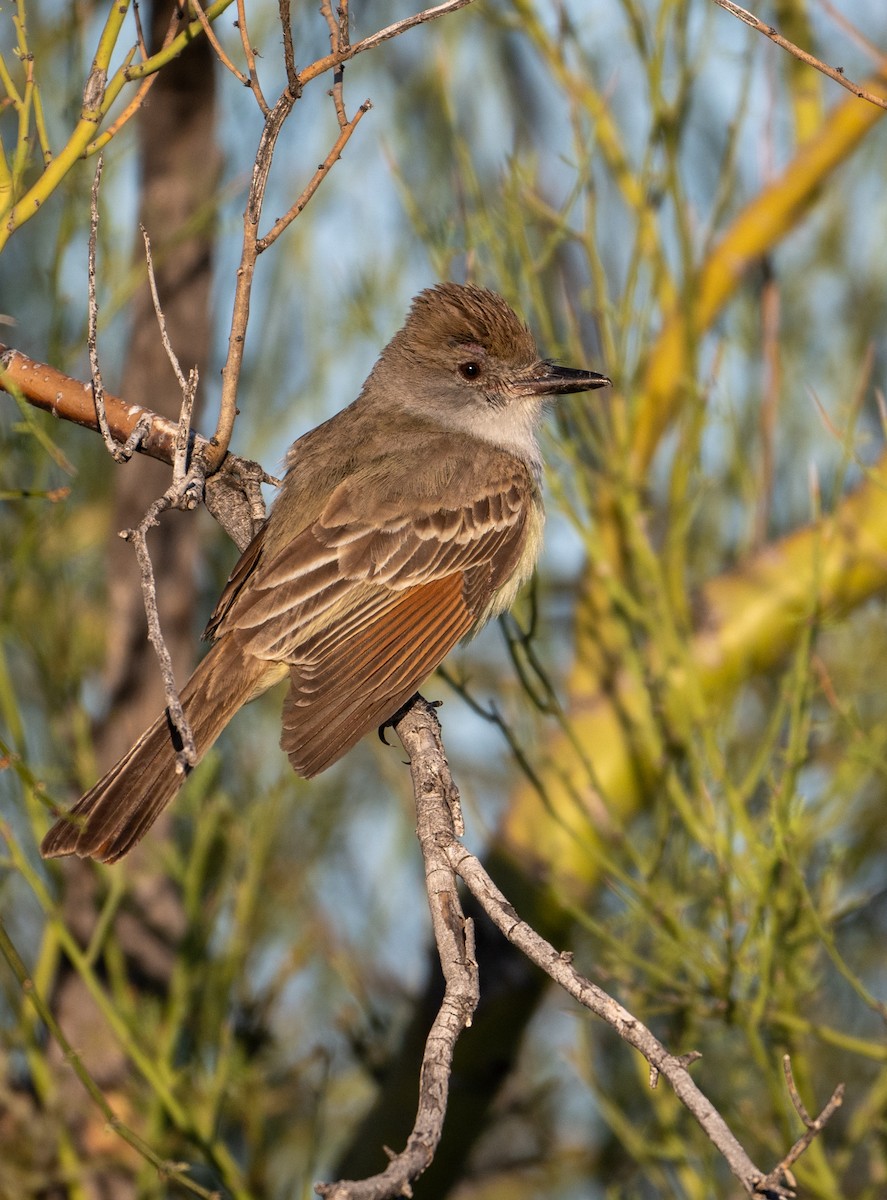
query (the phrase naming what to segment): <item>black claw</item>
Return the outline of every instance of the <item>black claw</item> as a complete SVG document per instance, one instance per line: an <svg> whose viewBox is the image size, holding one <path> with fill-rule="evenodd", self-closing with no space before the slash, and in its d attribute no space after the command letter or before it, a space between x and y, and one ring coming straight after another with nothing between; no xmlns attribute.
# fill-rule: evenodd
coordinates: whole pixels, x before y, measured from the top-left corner
<svg viewBox="0 0 887 1200"><path fill-rule="evenodd" d="M421 699L420 693L416 692L390 717L379 726L377 732L380 740L386 747L391 745L385 736L386 729L394 727L398 722L406 711L417 699ZM435 708L440 707L443 702L439 700L430 702L431 706Z"/></svg>

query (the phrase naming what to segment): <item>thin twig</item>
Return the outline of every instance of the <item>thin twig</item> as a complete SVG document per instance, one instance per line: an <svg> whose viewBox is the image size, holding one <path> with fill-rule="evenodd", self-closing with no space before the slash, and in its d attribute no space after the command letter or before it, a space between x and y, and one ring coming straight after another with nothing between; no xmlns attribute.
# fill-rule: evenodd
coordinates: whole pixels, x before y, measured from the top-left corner
<svg viewBox="0 0 887 1200"><path fill-rule="evenodd" d="M300 77L303 85L338 64L352 59L363 52L376 48L380 44L424 23L441 18L468 6L475 0L445 0L445 2L429 8L401 20L357 42L344 47L338 55L329 55L314 62L300 72Z"/></svg>
<svg viewBox="0 0 887 1200"><path fill-rule="evenodd" d="M804 1105L796 1086L793 1074L790 1055L786 1054L783 1057L783 1069L789 1094L796 1111L805 1127L809 1129L813 1123Z"/></svg>
<svg viewBox="0 0 887 1200"><path fill-rule="evenodd" d="M191 422L198 381L198 370L192 367L186 379L171 343L157 287L150 238L145 227L140 225L144 243L149 285L162 344L178 381L183 395L174 443L172 482L163 495L152 503L137 528L122 531L121 536L132 544L138 560L149 639L157 656L163 680L169 717L181 740L181 749L177 755L177 768L184 773L197 763L197 753L193 735L176 686L172 662L161 628L157 603L155 576L147 545L147 531L158 525L161 514L169 509L193 510L204 496L205 476L203 462L198 458L189 468L189 454L192 443Z"/></svg>
<svg viewBox="0 0 887 1200"><path fill-rule="evenodd" d="M116 441L109 427L106 410L104 387L101 373L97 343L98 308L96 282L97 238L99 219L99 197L103 165L103 154L98 157L91 191L90 230L88 245L88 347L92 384L92 393L98 428L109 453L115 461L121 464L130 460L146 430L143 423L137 423L122 446Z"/></svg>
<svg viewBox="0 0 887 1200"><path fill-rule="evenodd" d="M138 48L144 62L149 57L149 53L147 43L142 25L140 5L138 0L134 0L133 9L133 13L136 30L136 39ZM172 13L172 19L178 24L178 12Z"/></svg>
<svg viewBox="0 0 887 1200"><path fill-rule="evenodd" d="M295 63L289 0L279 0L279 15L282 33L287 84L274 106L267 114L254 161L253 173L244 214L241 258L237 273L226 360L222 370L222 387L219 416L215 433L203 458L204 473L209 476L217 470L227 453L237 413L237 393L242 365L249 315L252 284L259 252L258 233L267 184L277 140L284 124L302 94L302 85Z"/></svg>
<svg viewBox="0 0 887 1200"><path fill-rule="evenodd" d="M418 805L424 795L433 796L440 810L433 823L434 839L432 848L423 844L423 854L444 857L503 935L581 1004L610 1024L623 1039L642 1053L651 1066L651 1087L662 1075L723 1156L747 1194L777 1200L788 1200L795 1195L789 1167L822 1129L841 1101L841 1087L817 1119L809 1122L807 1132L767 1176L755 1166L718 1111L694 1083L687 1068L700 1056L695 1052L678 1056L671 1054L635 1016L574 968L571 952L560 953L520 918L476 857L468 852L455 836L446 800L454 787L440 737L440 726L433 708L418 696L395 720L395 727L408 752ZM359 1192L330 1190L320 1193L336 1200L352 1200L404 1194L378 1190Z"/></svg>
<svg viewBox="0 0 887 1200"><path fill-rule="evenodd" d="M347 0L338 8L338 17L333 13L332 0L322 0L320 10L329 27L331 52L337 59L349 44L348 31L348 17ZM333 86L328 94L333 100L340 129L344 129L347 122L343 93L344 63L339 61L333 72Z"/></svg>
<svg viewBox="0 0 887 1200"><path fill-rule="evenodd" d="M158 525L160 514L173 506L170 490L152 503L139 525L132 529L121 531L120 536L132 544L139 564L140 579L147 622L148 636L157 657L163 679L167 710L181 740L181 749L177 754L177 770L185 773L196 764L198 758L192 731L183 709L176 684L172 661L162 633L157 605L155 576L147 544L147 531Z"/></svg>
<svg viewBox="0 0 887 1200"><path fill-rule="evenodd" d="M731 1170L750 1193L763 1174L750 1159L717 1110L695 1084L687 1071L686 1060L671 1054L640 1021L608 994L577 971L572 962L572 955L560 953L518 916L514 908L493 882L478 859L454 840L447 848L449 860L468 888L503 935L581 1004L604 1020L627 1042L641 1052L658 1074L667 1078L678 1097L690 1111L725 1158ZM788 1196L792 1193L786 1191L773 1194Z"/></svg>
<svg viewBox="0 0 887 1200"><path fill-rule="evenodd" d="M446 762L433 706L418 697L392 719L409 756L417 816L417 831L423 855L427 894L437 948L445 981L445 995L426 1042L420 1077L419 1101L413 1129L401 1154L391 1155L387 1169L368 1179L315 1185L316 1192L327 1200L377 1200L412 1195L411 1184L430 1165L441 1136L447 1104L453 1052L460 1033L470 1025L479 1000L479 980L475 955L473 923L465 918L460 903L455 873L447 860L445 846L456 837L453 821L455 787Z"/></svg>
<svg viewBox="0 0 887 1200"><path fill-rule="evenodd" d="M887 99L869 91L847 78L842 67L831 67L799 47L778 33L774 27L762 21L752 13L730 0L714 0L715 4L765 36L798 59L829 77L856 96L882 108L887 109Z"/></svg>
<svg viewBox="0 0 887 1200"><path fill-rule="evenodd" d="M0 345L0 389L57 418L66 420L98 433L99 426L91 386L64 374L49 365L35 361L17 350ZM206 484L206 501L208 509L242 551L264 519L264 504L261 489L263 483L279 486L280 481L266 473L258 463L228 453L221 467ZM138 452L171 465L174 461L181 426L166 417L106 393L103 400L112 436L117 443L138 442ZM208 440L192 432L190 440L192 459L200 459L208 445Z"/></svg>
<svg viewBox="0 0 887 1200"><path fill-rule="evenodd" d="M280 130L301 95L305 83L331 68L337 68L355 56L405 32L414 27L466 7L473 0L450 0L402 20L353 45L348 42L347 6L342 10L337 53L329 55L300 72L296 69L291 25L289 0L278 0L287 80L287 86L267 116L254 164L252 181L245 211L241 257L237 272L233 308L226 359L222 372L222 391L217 428L203 457L204 472L207 477L217 470L228 450L237 412L237 392L243 357L252 285L258 254L271 245L304 208L341 152L359 122L372 105L368 99L357 111L351 121L344 124L333 147L302 194L286 215L275 223L268 235L260 239L258 231L270 167Z"/></svg>
<svg viewBox="0 0 887 1200"><path fill-rule="evenodd" d="M237 24L239 31L245 59L249 73L249 84L264 116L267 117L270 109L260 86L256 64L255 53L250 41L246 14L245 0L237 0L238 17Z"/></svg>
<svg viewBox="0 0 887 1200"><path fill-rule="evenodd" d="M295 56L292 32L290 5L289 0L279 0L279 16L283 38L284 60L288 89L294 99L298 99L302 93L303 83L295 64Z"/></svg>
<svg viewBox="0 0 887 1200"><path fill-rule="evenodd" d="M150 238L144 225L139 225L143 237L150 291L163 347L179 383L182 394L182 402L177 430L173 463L173 488L184 486L191 443L191 423L199 376L196 366L189 369L188 379L184 376L177 356L169 339L166 322L159 297L154 269ZM182 495L174 506L191 509L195 506L200 497L195 497L192 502L186 502Z"/></svg>
<svg viewBox="0 0 887 1200"><path fill-rule="evenodd" d="M222 392L217 427L203 460L207 476L216 470L227 452L237 412L236 400L248 322L252 284L258 255L272 244L303 209L341 152L362 117L371 106L368 100L341 132L330 152L299 199L284 217L277 221L265 238L259 238L258 229L274 152L281 129L301 94L301 82L294 64L288 0L279 0L289 83L267 117L256 155L249 195L245 209L241 258L237 274L226 361L222 371Z"/></svg>
<svg viewBox="0 0 887 1200"><path fill-rule="evenodd" d="M228 56L218 39L201 5L199 0L191 0L191 6L205 34L217 57L224 67L228 70L245 86L251 87L251 79L239 69Z"/></svg>
<svg viewBox="0 0 887 1200"><path fill-rule="evenodd" d="M222 369L222 389L216 430L204 455L206 474L210 475L218 468L227 452L237 413L237 391L241 371L250 307L252 285L258 253L258 227L275 146L283 124L296 102L296 97L286 88L267 117L255 158L252 180L244 214L241 258L237 271L226 361Z"/></svg>
<svg viewBox="0 0 887 1200"><path fill-rule="evenodd" d="M816 1118L811 1118L804 1105L799 1094L794 1080L789 1055L783 1057L783 1067L790 1098L805 1127L805 1133L794 1144L777 1166L758 1185L758 1194L767 1195L766 1188L783 1176L790 1176L790 1169L822 1131L827 1123L842 1104L845 1088L843 1083L838 1085L827 1103Z"/></svg>
<svg viewBox="0 0 887 1200"><path fill-rule="evenodd" d="M357 125L365 114L373 107L368 98L358 109L351 120L347 121L333 147L320 165L309 183L285 215L277 220L267 235L257 240L256 246L259 253L263 252L271 246L285 229L299 216L315 193L332 166L340 158L342 150L352 135Z"/></svg>

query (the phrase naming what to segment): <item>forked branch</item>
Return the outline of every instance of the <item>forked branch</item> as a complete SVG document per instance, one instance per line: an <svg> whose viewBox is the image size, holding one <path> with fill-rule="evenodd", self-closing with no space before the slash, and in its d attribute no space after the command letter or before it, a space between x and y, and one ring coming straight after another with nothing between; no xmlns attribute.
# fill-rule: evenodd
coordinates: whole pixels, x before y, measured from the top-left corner
<svg viewBox="0 0 887 1200"><path fill-rule="evenodd" d="M881 108L887 109L887 98L861 86L846 76L842 66L833 67L820 60L783 36L771 25L763 21L751 12L730 0L714 0L714 3L772 41L793 56L838 83L857 97Z"/></svg>
<svg viewBox="0 0 887 1200"><path fill-rule="evenodd" d="M458 794L448 766L434 708L418 696L393 721L409 757L434 928L448 991L461 1002L462 1023L452 1022L448 1029L452 1039L468 1024L474 1006L476 965L466 959L471 943L463 936L466 924L454 885L457 874L502 934L578 1002L612 1026L618 1035L644 1055L651 1068L651 1087L661 1074L710 1138L748 1195L776 1200L791 1200L796 1194L790 1168L821 1131L841 1103L843 1089L839 1087L818 1117L812 1120L801 1105L789 1073L786 1078L797 1110L807 1130L769 1174L757 1168L715 1107L692 1080L688 1068L700 1055L672 1055L641 1021L575 968L571 952L559 952L523 920L474 856L459 842L454 825ZM432 1044L430 1036L423 1067L419 1112L413 1136L404 1153L393 1158L388 1171L360 1184L344 1182L316 1187L327 1200L377 1200L404 1195L415 1174L403 1175L408 1165L418 1173L426 1164L409 1151L424 1118L424 1080ZM453 1047L447 1042L445 1057L433 1060L438 1070L448 1063ZM438 1102L446 1102L446 1080L438 1082ZM440 1110L433 1137L439 1138L444 1112ZM383 1185L397 1182L399 1189L381 1190Z"/></svg>
<svg viewBox="0 0 887 1200"><path fill-rule="evenodd" d="M447 765L432 708L418 696L392 721L409 755L417 815L417 832L423 855L427 894L436 944L445 982L445 995L426 1042L420 1075L417 1115L405 1148L400 1154L390 1154L389 1164L382 1172L365 1180L315 1184L315 1191L326 1200L380 1200L411 1195L411 1184L430 1165L441 1137L446 1111L453 1054L459 1034L470 1025L479 1000L479 983L472 922L464 916L459 899L456 875L447 857L446 847L455 837L454 820L459 821L458 796Z"/></svg>

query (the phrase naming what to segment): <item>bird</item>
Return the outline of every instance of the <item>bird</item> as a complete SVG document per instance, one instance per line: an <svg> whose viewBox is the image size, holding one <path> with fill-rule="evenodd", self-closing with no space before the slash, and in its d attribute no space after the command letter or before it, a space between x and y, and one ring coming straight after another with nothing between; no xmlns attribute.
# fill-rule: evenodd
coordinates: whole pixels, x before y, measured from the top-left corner
<svg viewBox="0 0 887 1200"><path fill-rule="evenodd" d="M288 677L280 743L296 774L309 779L330 767L370 730L384 725L412 696L458 642L510 607L537 562L544 520L538 428L547 399L608 386L607 376L542 359L529 328L499 294L476 285L444 282L415 296L403 326L381 352L355 402L298 439L287 452L285 478L267 520L237 562L203 634L213 644L179 693L200 761L241 706ZM50 828L40 847L45 858L75 854L112 864L132 849L178 792L190 770L180 765L181 739L165 710L120 761Z"/></svg>

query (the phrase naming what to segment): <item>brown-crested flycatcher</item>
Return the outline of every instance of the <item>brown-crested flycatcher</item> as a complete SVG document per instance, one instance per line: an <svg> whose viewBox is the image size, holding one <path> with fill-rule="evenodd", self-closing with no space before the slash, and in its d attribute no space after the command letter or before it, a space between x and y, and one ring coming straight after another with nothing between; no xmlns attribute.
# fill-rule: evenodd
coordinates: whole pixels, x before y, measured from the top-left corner
<svg viewBox="0 0 887 1200"><path fill-rule="evenodd" d="M200 759L240 707L288 675L290 684L283 707L281 745L298 775L313 777L346 753L366 732L384 723L406 703L457 642L509 607L538 558L543 520L537 427L545 398L602 387L611 381L599 374L560 366L540 357L531 333L500 296L483 288L446 283L417 296L404 325L382 352L356 402L295 442L288 453L286 477L268 520L239 559L205 631L214 643L182 690L181 698ZM49 831L41 847L45 857L75 853L112 863L131 849L178 791L186 776L177 763L180 739L164 712L117 764Z"/></svg>

